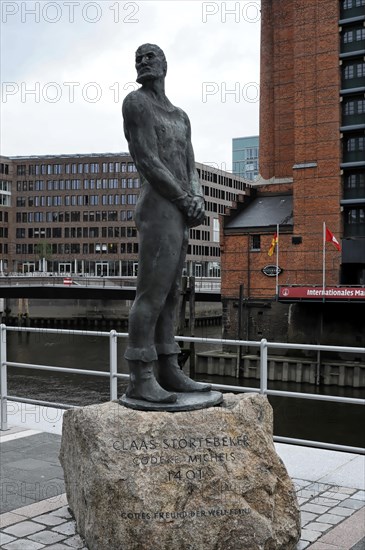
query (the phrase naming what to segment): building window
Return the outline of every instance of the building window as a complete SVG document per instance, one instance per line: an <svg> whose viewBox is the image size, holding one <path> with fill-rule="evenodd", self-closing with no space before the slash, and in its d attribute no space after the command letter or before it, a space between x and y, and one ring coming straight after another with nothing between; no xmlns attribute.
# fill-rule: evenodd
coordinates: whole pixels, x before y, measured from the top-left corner
<svg viewBox="0 0 365 550"><path fill-rule="evenodd" d="M354 77L354 67L353 65L349 65L344 68L344 79L346 80L355 78Z"/></svg>
<svg viewBox="0 0 365 550"><path fill-rule="evenodd" d="M363 227L365 223L365 209L363 208L354 208L347 210L347 212L346 221L348 225L358 225Z"/></svg>
<svg viewBox="0 0 365 550"><path fill-rule="evenodd" d="M346 148L347 152L364 151L365 149L365 138L364 136L361 136L357 137L352 137L347 140L346 144Z"/></svg>
<svg viewBox="0 0 365 550"><path fill-rule="evenodd" d="M90 172L93 173L98 173L99 171L99 164L97 163L91 163L90 166Z"/></svg>
<svg viewBox="0 0 365 550"><path fill-rule="evenodd" d="M261 249L261 242L260 235L251 235L251 250L256 251L262 250Z"/></svg>
<svg viewBox="0 0 365 550"><path fill-rule="evenodd" d="M359 173L348 174L345 178L345 189L350 189L363 188L365 191L365 174L361 172L357 172Z"/></svg>
<svg viewBox="0 0 365 550"><path fill-rule="evenodd" d="M127 204L132 205L133 203L133 205L137 203L137 195L133 194L129 194L128 196L127 194Z"/></svg>
<svg viewBox="0 0 365 550"><path fill-rule="evenodd" d="M213 218L213 242L219 242L220 240L220 230L219 219L215 218Z"/></svg>

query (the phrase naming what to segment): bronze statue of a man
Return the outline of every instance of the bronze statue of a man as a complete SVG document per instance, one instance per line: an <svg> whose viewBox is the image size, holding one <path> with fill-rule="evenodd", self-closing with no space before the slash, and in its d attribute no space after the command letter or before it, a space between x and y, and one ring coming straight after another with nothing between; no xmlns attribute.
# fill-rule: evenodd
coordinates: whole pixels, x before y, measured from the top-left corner
<svg viewBox="0 0 365 550"><path fill-rule="evenodd" d="M187 249L189 227L200 225L205 219L204 200L196 169L191 139L190 122L186 113L171 103L166 96L164 84L167 68L164 52L157 45L145 44L137 48L135 62L137 80L141 87L127 95L123 103L124 133L128 142L130 153L141 177L141 190L135 212L135 220L139 235L139 258L136 297L129 315L129 339L125 355L130 369L130 381L126 393L126 397L161 403L174 403L177 398L176 392L210 391L212 386L193 381L180 370L177 359L180 349L174 338L175 311L179 297L179 287ZM154 371L156 362L157 379Z"/></svg>

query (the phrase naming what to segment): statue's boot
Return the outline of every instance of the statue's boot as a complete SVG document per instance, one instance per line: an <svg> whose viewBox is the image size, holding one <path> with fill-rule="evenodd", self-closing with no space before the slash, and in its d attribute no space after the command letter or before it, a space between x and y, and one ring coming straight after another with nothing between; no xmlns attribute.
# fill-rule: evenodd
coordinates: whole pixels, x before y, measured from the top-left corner
<svg viewBox="0 0 365 550"><path fill-rule="evenodd" d="M174 354L175 355L159 355L158 360L158 380L160 385L166 390L180 392L207 392L211 391L211 385L195 381L188 377L179 367L177 359L178 355Z"/></svg>
<svg viewBox="0 0 365 550"><path fill-rule="evenodd" d="M146 363L142 361L129 361L130 377L129 384L126 391L126 397L160 403L174 403L177 399L177 395L162 388L157 381L154 374L153 363Z"/></svg>

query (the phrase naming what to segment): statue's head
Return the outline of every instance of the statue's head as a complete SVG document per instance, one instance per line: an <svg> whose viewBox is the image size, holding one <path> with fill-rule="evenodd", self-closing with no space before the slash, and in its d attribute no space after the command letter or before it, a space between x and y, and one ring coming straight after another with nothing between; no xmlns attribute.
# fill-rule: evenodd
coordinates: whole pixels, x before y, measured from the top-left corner
<svg viewBox="0 0 365 550"><path fill-rule="evenodd" d="M135 65L137 72L137 83L143 84L144 82L158 78L163 78L166 76L167 68L167 62L163 51L159 46L152 44L143 44L136 50Z"/></svg>

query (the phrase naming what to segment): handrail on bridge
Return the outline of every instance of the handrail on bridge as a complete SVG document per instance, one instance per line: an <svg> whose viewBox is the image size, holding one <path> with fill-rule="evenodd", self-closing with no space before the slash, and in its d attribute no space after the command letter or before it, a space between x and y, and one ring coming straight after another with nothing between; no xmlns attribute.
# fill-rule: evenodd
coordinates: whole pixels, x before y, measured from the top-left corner
<svg viewBox="0 0 365 550"><path fill-rule="evenodd" d="M0 324L0 411L1 417L0 430L4 431L8 429L7 401L13 401L60 408L75 408L75 406L52 402L24 398L8 395L7 384L7 367L25 368L55 372L61 372L84 375L110 378L110 401L118 400L118 390L117 385L118 379L128 379L130 375L117 372L117 338L128 338L128 333L119 333L114 330L107 332L27 327L10 327ZM47 333L86 336L97 336L109 338L109 372L14 362L7 360L7 331L18 332ZM209 338L176 336L176 341L221 345L248 346L258 348L260 356L260 388L230 385L212 384L213 389L240 393L253 392L268 395L352 404L365 405L365 399L285 391L268 389L268 348L325 351L330 351L346 353L358 353L365 354L365 348L322 345L282 343L269 342L265 339L258 341L251 341ZM285 443L289 443L361 454L365 454L365 449L361 448L322 442L304 440L278 436L274 436L274 441Z"/></svg>

